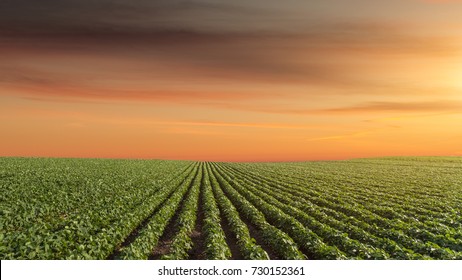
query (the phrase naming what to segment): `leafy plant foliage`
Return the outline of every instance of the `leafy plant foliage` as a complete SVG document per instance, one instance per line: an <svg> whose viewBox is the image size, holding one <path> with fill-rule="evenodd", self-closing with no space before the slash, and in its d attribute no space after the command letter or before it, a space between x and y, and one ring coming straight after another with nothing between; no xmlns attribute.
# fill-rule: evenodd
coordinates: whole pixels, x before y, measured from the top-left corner
<svg viewBox="0 0 462 280"><path fill-rule="evenodd" d="M454 157L397 157L328 162L272 163L218 163L156 160L53 159L37 158L0 158L0 259L148 259L156 255L161 259L191 259L193 248L203 250L200 254L205 259L236 259L232 252L237 252L242 259L462 259L462 158Z"/></svg>

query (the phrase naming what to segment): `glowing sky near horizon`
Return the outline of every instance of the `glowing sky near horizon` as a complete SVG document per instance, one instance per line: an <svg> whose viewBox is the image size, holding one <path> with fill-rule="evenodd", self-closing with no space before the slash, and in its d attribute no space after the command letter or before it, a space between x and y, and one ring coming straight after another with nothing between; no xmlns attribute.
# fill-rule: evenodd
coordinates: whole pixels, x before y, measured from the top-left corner
<svg viewBox="0 0 462 280"><path fill-rule="evenodd" d="M189 1L145 0L128 1L116 0L1 0L0 8L0 156L147 158L225 161L275 161L314 160L403 155L462 155L462 1L412 0L318 0Z"/></svg>

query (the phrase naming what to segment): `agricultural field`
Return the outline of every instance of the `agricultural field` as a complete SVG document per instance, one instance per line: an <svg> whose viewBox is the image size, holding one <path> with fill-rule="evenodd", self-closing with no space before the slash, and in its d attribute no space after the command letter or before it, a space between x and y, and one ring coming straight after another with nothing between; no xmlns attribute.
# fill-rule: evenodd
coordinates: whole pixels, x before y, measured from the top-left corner
<svg viewBox="0 0 462 280"><path fill-rule="evenodd" d="M0 158L0 259L7 259L462 259L462 158L457 157L384 158L337 161L286 163L220 163L152 160L66 159L36 158Z"/></svg>

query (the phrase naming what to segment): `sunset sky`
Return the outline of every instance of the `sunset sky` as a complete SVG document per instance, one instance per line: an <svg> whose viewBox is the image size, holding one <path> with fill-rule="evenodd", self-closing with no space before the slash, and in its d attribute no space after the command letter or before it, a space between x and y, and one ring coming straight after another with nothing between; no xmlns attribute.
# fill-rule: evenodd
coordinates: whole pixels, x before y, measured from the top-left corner
<svg viewBox="0 0 462 280"><path fill-rule="evenodd" d="M401 155L462 155L462 1L412 0L236 0L232 1L216 0L184 1L164 0L0 0L0 156L26 156L180 159L218 161L277 161L322 160Z"/></svg>

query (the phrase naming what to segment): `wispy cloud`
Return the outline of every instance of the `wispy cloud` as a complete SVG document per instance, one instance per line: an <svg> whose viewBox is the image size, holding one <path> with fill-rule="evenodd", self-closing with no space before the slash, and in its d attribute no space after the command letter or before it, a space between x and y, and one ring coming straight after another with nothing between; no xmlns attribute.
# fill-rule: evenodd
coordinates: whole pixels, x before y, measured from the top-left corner
<svg viewBox="0 0 462 280"><path fill-rule="evenodd" d="M462 102L455 100L436 100L434 101L427 101L421 102L417 101L411 102L392 102L382 101L370 102L353 105L338 107L318 109L319 108L307 108L305 109L295 108L296 105L289 106L273 105L269 104L265 105L258 105L246 104L212 103L207 105L223 109L246 111L251 111L272 114L295 115L304 115L308 116L313 115L328 115L326 116L351 115L393 113L431 113L426 115L437 115L451 113L462 113Z"/></svg>
<svg viewBox="0 0 462 280"><path fill-rule="evenodd" d="M458 101L452 100L434 100L436 101L416 102L371 102L364 104L334 108L320 110L316 112L331 113L359 113L382 112L439 112L458 111L462 112L462 103Z"/></svg>
<svg viewBox="0 0 462 280"><path fill-rule="evenodd" d="M101 33L77 35L72 33L62 36L22 36L18 38L5 40L0 46L2 63L0 70L0 86L18 87L29 95L56 98L58 94L63 98L101 99L106 98L133 100L178 100L195 98L205 100L222 98L226 101L229 96L225 90L217 90L212 84L221 84L222 88L239 87L246 94L232 93L244 100L249 96L268 97L263 94L255 94L255 86L275 87L289 85L303 87L319 86L332 89L331 93L343 92L375 95L377 91L387 89L387 94L401 94L403 87L398 88L388 81L370 79L365 76L371 55L380 55L374 66L379 68L388 54L390 59L404 54L415 58L442 57L449 60L459 49L452 39L405 34L386 26L371 26L360 24L340 27L336 25L326 25L302 34L239 32L224 32L220 33L170 30L139 30L135 32L109 31ZM305 95L317 95L316 91L305 91ZM188 84L188 90L182 89L181 83ZM414 91L406 89L409 95Z"/></svg>
<svg viewBox="0 0 462 280"><path fill-rule="evenodd" d="M212 21L219 24L218 16L230 19L241 17L255 17L256 12L254 8L248 6L240 6L218 1L213 2L203 1L163 0L150 1L146 0L127 1L119 0L44 0L39 2L32 0L6 0L0 2L0 26L9 26L1 32L14 35L33 35L37 36L52 35L66 36L73 35L97 35L110 34L115 32L134 33L156 29L173 28L181 29L185 27L200 28L205 26L206 21Z"/></svg>
<svg viewBox="0 0 462 280"><path fill-rule="evenodd" d="M305 20L302 27L288 20L290 13L281 11L270 5L251 4L237 1L230 4L225 1L193 1L141 0L130 2L119 0L46 0L42 1L24 0L6 0L0 2L0 86L12 93L35 99L130 100L161 102L200 103L256 99L269 100L276 94L292 95L283 87L287 85L307 88L315 86L331 89L319 91L301 89L305 95L334 95L341 91L352 95L356 93L373 96L380 90L386 89L388 95L401 94L387 79L372 79L364 75L372 68L380 69L386 61L410 57L425 59L432 57L451 59L461 50L454 38L435 34L418 35L405 23L388 21L352 20ZM273 28L261 29L252 27L254 21L262 21ZM276 28L268 23L280 20L284 28ZM256 93L256 87L271 89L266 93ZM293 1L294 6L309 5L301 1ZM211 84L220 85L221 89L234 88L233 90L220 90Z"/></svg>

